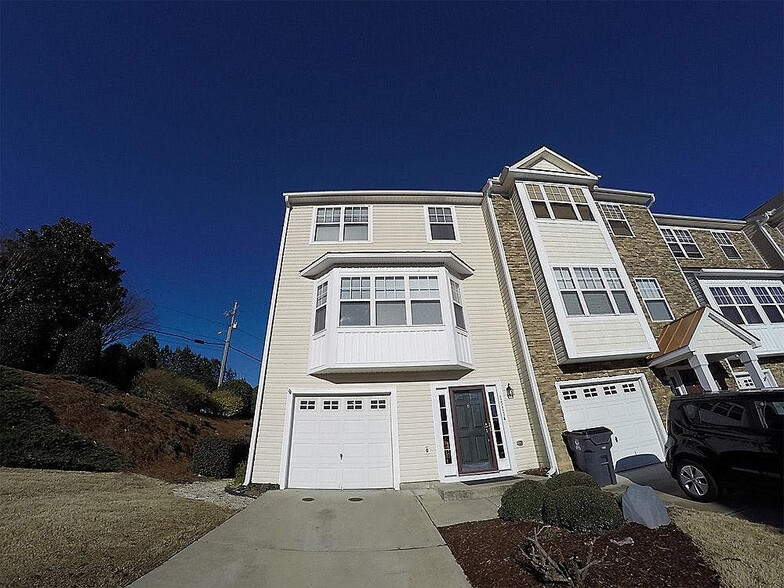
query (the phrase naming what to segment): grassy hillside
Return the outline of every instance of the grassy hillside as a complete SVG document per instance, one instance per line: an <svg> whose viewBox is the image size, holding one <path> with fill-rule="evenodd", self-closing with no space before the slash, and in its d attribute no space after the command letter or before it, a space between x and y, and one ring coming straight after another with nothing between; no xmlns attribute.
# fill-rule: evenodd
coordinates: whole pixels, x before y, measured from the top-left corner
<svg viewBox="0 0 784 588"><path fill-rule="evenodd" d="M121 392L102 382L81 378L80 383L56 377L0 367L0 466L32 467L105 471L122 469L171 481L191 479L190 464L195 442L202 437L249 438L251 422L247 419L228 419L204 417L171 409L160 404Z"/></svg>

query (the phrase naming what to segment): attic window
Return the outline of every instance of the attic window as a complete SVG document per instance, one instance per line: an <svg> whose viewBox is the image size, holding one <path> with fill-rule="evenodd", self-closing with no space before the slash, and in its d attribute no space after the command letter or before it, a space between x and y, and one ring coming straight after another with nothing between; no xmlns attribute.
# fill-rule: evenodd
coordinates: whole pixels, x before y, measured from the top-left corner
<svg viewBox="0 0 784 588"><path fill-rule="evenodd" d="M723 231L714 231L713 234L715 240L720 247L727 258L728 259L735 260L742 259L738 251L727 232Z"/></svg>
<svg viewBox="0 0 784 588"><path fill-rule="evenodd" d="M621 206L616 204L600 203L599 206L609 227L615 236L633 237L634 235Z"/></svg>
<svg viewBox="0 0 784 588"><path fill-rule="evenodd" d="M576 187L570 187L548 184L525 184L526 190L536 218L548 219L593 221L594 218L582 188Z"/></svg>

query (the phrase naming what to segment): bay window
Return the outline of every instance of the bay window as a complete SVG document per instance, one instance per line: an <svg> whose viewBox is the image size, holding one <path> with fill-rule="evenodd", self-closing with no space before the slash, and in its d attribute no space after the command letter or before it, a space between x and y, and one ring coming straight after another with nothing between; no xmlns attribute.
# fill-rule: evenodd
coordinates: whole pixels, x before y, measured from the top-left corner
<svg viewBox="0 0 784 588"><path fill-rule="evenodd" d="M427 325L442 324L441 307L437 276L413 276L409 278L409 289L411 301L411 317L413 325Z"/></svg>
<svg viewBox="0 0 784 588"><path fill-rule="evenodd" d="M456 327L466 330L466 324L461 292L459 283L454 280L450 279L450 286Z"/></svg>
<svg viewBox="0 0 784 588"><path fill-rule="evenodd" d="M784 323L784 287L767 283L755 283L735 284L726 283L708 287L709 292L715 304L726 318L738 325L779 325Z"/></svg>
<svg viewBox="0 0 784 588"><path fill-rule="evenodd" d="M370 277L343 277L341 280L340 301L340 309L339 326L366 326L370 325Z"/></svg>
<svg viewBox="0 0 784 588"><path fill-rule="evenodd" d="M375 277L376 315L376 324L380 326L401 325L406 325L406 310L404 276L396 276L394 277Z"/></svg>
<svg viewBox="0 0 784 588"><path fill-rule="evenodd" d="M326 326L326 311L328 288L328 282L323 282L317 286L316 295L316 303L314 325L314 334L325 330Z"/></svg>

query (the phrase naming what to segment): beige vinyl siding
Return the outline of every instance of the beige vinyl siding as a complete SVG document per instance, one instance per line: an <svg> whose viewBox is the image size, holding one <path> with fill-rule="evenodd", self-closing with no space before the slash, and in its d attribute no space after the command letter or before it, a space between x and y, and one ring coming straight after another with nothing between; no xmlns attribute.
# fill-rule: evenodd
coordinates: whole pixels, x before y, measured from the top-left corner
<svg viewBox="0 0 784 588"><path fill-rule="evenodd" d="M536 248L519 196L515 194L512 199L512 203L516 218L521 229L524 244L529 261L545 319L556 356L557 360L561 362L567 359L567 355L558 321L549 292Z"/></svg>
<svg viewBox="0 0 784 588"><path fill-rule="evenodd" d="M313 206L294 206L290 213L288 232L284 249L275 317L273 324L255 460L252 481L277 483L279 479L286 398L288 389L329 390L362 390L362 384L338 384L308 375L308 356L313 320L314 282L299 275L299 271L326 252L392 251L452 251L474 269L475 274L463 281L463 297L472 343L475 369L461 379L467 383L492 382L504 387L510 382L516 391L522 388L481 207L477 205L455 205L455 210L460 242L427 242L424 207L417 204L372 204L372 243L348 242L310 245L313 215ZM409 374L355 375L352 382L371 381L366 387L380 388L395 386L397 391L399 446L401 482L437 479L436 440L431 399L431 381L406 381L416 376ZM499 389L509 422L517 466L520 470L538 466L529 417L530 409L525 394L519 394L508 401ZM444 374L442 380L457 380L453 372ZM522 448L513 442L523 440Z"/></svg>
<svg viewBox="0 0 784 588"><path fill-rule="evenodd" d="M629 316L593 317L574 319L569 319L571 332L577 354L585 356L595 356L605 354L618 354L620 349L631 352L649 349L649 345L639 319L634 315Z"/></svg>
<svg viewBox="0 0 784 588"><path fill-rule="evenodd" d="M738 338L734 335L728 332L727 328L720 325L713 320L709 319L704 321L700 327L699 331L693 338L690 345L694 349L699 349L701 353L708 354L717 353L726 353L738 351ZM751 350L751 344L747 347Z"/></svg>
<svg viewBox="0 0 784 588"><path fill-rule="evenodd" d="M569 223L564 221L550 221L536 220L543 246L552 265L563 264L572 266L582 264L609 265L614 264L613 256L601 232L596 223L582 222Z"/></svg>

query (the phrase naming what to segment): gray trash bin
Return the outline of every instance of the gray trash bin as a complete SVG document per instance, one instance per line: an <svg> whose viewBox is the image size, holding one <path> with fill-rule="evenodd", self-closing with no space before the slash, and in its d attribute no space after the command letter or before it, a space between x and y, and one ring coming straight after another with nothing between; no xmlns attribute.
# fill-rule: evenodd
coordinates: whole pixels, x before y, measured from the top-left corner
<svg viewBox="0 0 784 588"><path fill-rule="evenodd" d="M581 430L563 432L563 437L566 444L575 469L589 474L602 486L612 485L617 483L611 452L612 442L612 431L605 427L597 427Z"/></svg>

